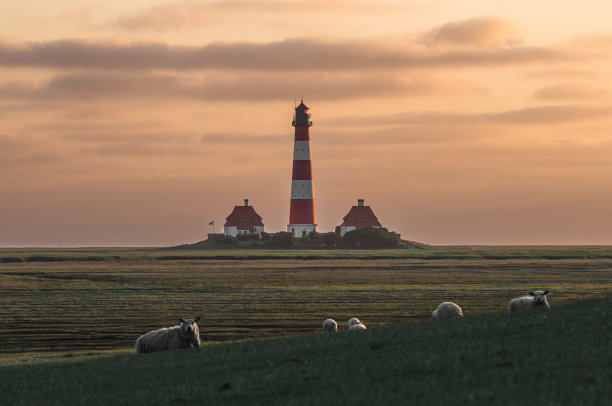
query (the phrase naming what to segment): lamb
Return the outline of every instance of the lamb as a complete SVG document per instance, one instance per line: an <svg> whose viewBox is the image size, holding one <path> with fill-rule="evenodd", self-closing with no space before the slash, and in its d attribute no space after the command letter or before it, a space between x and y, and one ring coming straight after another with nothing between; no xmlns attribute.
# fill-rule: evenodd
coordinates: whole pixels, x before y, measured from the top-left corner
<svg viewBox="0 0 612 406"><path fill-rule="evenodd" d="M350 325L348 328L349 331L360 331L365 330L367 329L365 325L361 323L357 323Z"/></svg>
<svg viewBox="0 0 612 406"><path fill-rule="evenodd" d="M529 311L534 309L543 308L550 308L549 302L548 304L546 296L549 292L549 290L544 291L538 290L537 291L529 292L529 296L525 296L512 299L509 303L508 309L509 313L520 311Z"/></svg>
<svg viewBox="0 0 612 406"><path fill-rule="evenodd" d="M337 332L337 324L335 320L331 319L326 319L323 323L323 328L324 332Z"/></svg>
<svg viewBox="0 0 612 406"><path fill-rule="evenodd" d="M366 330L366 326L358 319L357 318L353 318L348 321L348 330Z"/></svg>
<svg viewBox="0 0 612 406"><path fill-rule="evenodd" d="M441 302L437 309L432 312L432 319L435 320L449 319L454 318L463 317L463 313L461 308L456 304L452 302Z"/></svg>
<svg viewBox="0 0 612 406"><path fill-rule="evenodd" d="M200 346L199 328L196 322L200 320L200 316L195 319L178 319L181 324L173 327L159 329L151 331L141 336L136 340L135 349L135 354L177 349L182 349Z"/></svg>

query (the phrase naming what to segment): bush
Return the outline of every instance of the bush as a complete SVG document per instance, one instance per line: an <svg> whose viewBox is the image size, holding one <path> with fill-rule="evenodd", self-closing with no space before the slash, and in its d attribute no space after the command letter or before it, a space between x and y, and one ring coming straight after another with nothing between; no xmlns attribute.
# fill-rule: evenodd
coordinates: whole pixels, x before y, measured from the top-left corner
<svg viewBox="0 0 612 406"><path fill-rule="evenodd" d="M394 248L403 246L403 243L401 242L400 235L394 232L390 232L384 228L365 227L361 229L347 232L342 238L342 245L347 248L368 249Z"/></svg>
<svg viewBox="0 0 612 406"><path fill-rule="evenodd" d="M235 238L239 241L246 241L259 240L259 234L255 234L257 233L253 234L238 234Z"/></svg>
<svg viewBox="0 0 612 406"><path fill-rule="evenodd" d="M340 233L333 232L330 232L322 234L322 238L324 246L328 248L337 248L341 247L342 243L342 237L338 234Z"/></svg>
<svg viewBox="0 0 612 406"><path fill-rule="evenodd" d="M302 238L301 241L307 245L315 247L320 247L324 245L324 241L322 235L316 231L312 231L308 234L307 238Z"/></svg>
<svg viewBox="0 0 612 406"><path fill-rule="evenodd" d="M295 239L293 233L289 232L279 232L271 235L269 240L264 243L264 247L277 248L289 248L294 247Z"/></svg>

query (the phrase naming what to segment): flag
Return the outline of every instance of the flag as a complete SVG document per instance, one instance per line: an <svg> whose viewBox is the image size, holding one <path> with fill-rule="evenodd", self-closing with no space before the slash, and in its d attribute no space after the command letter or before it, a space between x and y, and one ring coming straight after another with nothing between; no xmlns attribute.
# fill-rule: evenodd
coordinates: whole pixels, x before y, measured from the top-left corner
<svg viewBox="0 0 612 406"><path fill-rule="evenodd" d="M209 225L214 225L214 221L213 219L210 223L209 221Z"/></svg>

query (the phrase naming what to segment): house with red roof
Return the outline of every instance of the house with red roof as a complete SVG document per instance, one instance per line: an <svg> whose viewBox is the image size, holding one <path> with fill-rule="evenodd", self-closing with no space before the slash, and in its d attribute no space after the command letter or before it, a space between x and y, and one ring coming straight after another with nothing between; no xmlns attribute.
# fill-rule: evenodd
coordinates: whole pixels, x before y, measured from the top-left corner
<svg viewBox="0 0 612 406"><path fill-rule="evenodd" d="M364 199L358 199L358 205L351 208L348 214L344 216L343 221L340 227L340 235L342 236L347 232L360 229L365 227L382 228L382 226L370 207L364 205Z"/></svg>
<svg viewBox="0 0 612 406"><path fill-rule="evenodd" d="M226 222L224 225L224 235L236 237L237 235L254 234L258 234L261 238L261 234L264 230L264 225L262 221L262 217L257 214L253 207L248 205L248 199L244 199L244 206L235 206L231 214L226 218Z"/></svg>

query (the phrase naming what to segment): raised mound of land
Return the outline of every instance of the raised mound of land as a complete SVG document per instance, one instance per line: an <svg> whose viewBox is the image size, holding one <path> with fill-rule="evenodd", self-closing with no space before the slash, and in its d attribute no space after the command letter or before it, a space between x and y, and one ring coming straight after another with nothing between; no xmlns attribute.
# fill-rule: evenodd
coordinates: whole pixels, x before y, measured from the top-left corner
<svg viewBox="0 0 612 406"><path fill-rule="evenodd" d="M257 249L421 249L429 246L417 242L401 240L400 235L383 228L377 229L370 227L361 229L348 232L342 236L337 232L321 233L313 232L301 238L295 238L292 233L280 232L272 234L262 233L261 238L257 235L239 235L235 237L218 234L209 235L209 239L190 244L183 244L170 248L179 250L232 249L240 248Z"/></svg>

